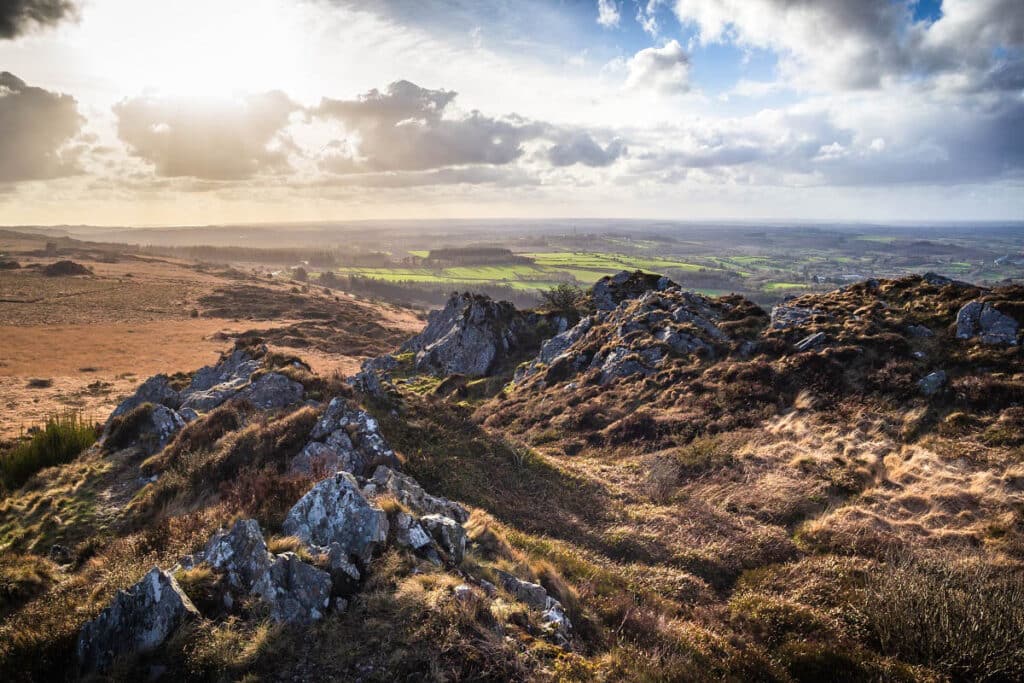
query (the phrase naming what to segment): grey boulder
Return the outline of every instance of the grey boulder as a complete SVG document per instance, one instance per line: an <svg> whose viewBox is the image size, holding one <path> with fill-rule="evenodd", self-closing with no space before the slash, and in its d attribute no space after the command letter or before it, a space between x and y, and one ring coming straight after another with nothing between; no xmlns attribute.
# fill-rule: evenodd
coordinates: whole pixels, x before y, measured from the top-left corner
<svg viewBox="0 0 1024 683"><path fill-rule="evenodd" d="M184 594L171 574L154 567L137 583L126 591L119 591L111 604L94 619L83 626L78 638L76 651L79 663L84 671L105 671L119 655L150 652L158 647L184 623L191 619L198 619L200 615L188 597Z"/></svg>
<svg viewBox="0 0 1024 683"><path fill-rule="evenodd" d="M940 370L931 373L918 381L919 390L926 396L931 396L937 393L947 382L947 376L944 371Z"/></svg>
<svg viewBox="0 0 1024 683"><path fill-rule="evenodd" d="M984 344L995 345L1016 345L1019 324L1015 319L999 311L990 303L983 303L979 301L971 301L963 306L958 312L956 320L956 336L960 339L969 339L976 338Z"/></svg>
<svg viewBox="0 0 1024 683"><path fill-rule="evenodd" d="M272 619L279 622L306 624L316 621L323 617L330 604L332 581L330 574L304 562L295 553L287 552L276 556L270 568L257 579L252 588L252 593L262 599L268 605Z"/></svg>
<svg viewBox="0 0 1024 683"><path fill-rule="evenodd" d="M364 563L368 562L376 548L387 540L388 522L385 512L369 501L360 490L356 479L349 473L340 472L332 477L320 481L291 508L282 527L286 534L295 536L310 545L327 548L336 543L346 559L355 558Z"/></svg>

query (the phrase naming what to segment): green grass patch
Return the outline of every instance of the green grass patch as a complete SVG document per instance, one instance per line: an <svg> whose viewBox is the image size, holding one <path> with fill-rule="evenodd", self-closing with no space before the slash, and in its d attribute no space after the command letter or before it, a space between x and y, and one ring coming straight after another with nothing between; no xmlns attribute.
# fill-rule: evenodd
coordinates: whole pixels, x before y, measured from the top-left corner
<svg viewBox="0 0 1024 683"><path fill-rule="evenodd" d="M96 427L82 418L80 414L71 412L49 417L43 428L33 434L30 439L17 444L0 455L0 483L5 491L16 489L25 483L30 477L41 469L69 462L94 443L98 437Z"/></svg>
<svg viewBox="0 0 1024 683"><path fill-rule="evenodd" d="M762 289L767 292L772 292L797 289L806 289L808 285L801 283L779 282L768 282L763 285Z"/></svg>

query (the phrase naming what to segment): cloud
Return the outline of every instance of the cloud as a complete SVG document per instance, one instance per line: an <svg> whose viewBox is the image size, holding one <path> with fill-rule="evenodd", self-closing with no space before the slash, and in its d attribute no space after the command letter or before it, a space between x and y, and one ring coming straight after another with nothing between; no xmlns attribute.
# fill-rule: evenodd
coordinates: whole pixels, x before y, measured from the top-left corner
<svg viewBox="0 0 1024 683"><path fill-rule="evenodd" d="M0 39L12 39L34 28L54 25L64 19L77 17L77 9L74 2L70 0L0 0Z"/></svg>
<svg viewBox="0 0 1024 683"><path fill-rule="evenodd" d="M503 119L493 118L476 111L463 115L445 116L457 95L454 91L426 89L408 81L396 81L383 92L374 89L354 100L323 99L311 112L315 117L335 120L343 125L353 138L342 145L335 144L321 166L336 173L395 171L416 171L471 164L502 165L516 161L523 153L522 143L541 136L545 127L513 115Z"/></svg>
<svg viewBox="0 0 1024 683"><path fill-rule="evenodd" d="M208 180L244 180L259 174L287 172L290 168L288 155L296 146L283 131L291 114L300 108L279 90L235 99L209 100L150 97L145 96L124 100L114 106L118 137L128 145L131 154L153 164L157 175L168 177L191 177Z"/></svg>
<svg viewBox="0 0 1024 683"><path fill-rule="evenodd" d="M582 131L577 131L566 136L565 140L551 147L548 151L548 159L553 166L564 167L579 164L590 167L602 167L609 166L626 153L626 147L623 141L617 138L608 143L605 147L601 147L590 134Z"/></svg>
<svg viewBox="0 0 1024 683"><path fill-rule="evenodd" d="M619 26L621 18L620 12L615 0L598 0L597 5L598 12L597 23L606 28L613 28Z"/></svg>
<svg viewBox="0 0 1024 683"><path fill-rule="evenodd" d="M674 11L682 23L698 27L700 43L729 42L744 46L774 50L779 55L782 74L792 83L805 89L870 89L883 87L887 80L918 80L958 71L971 81L979 80L1002 59L999 51L1024 47L1024 4L1017 0L943 0L941 17L933 21L913 19L913 2L905 0L675 0Z"/></svg>
<svg viewBox="0 0 1024 683"><path fill-rule="evenodd" d="M644 31L652 37L657 37L659 33L660 28L657 17L659 6L666 0L649 0L645 3L638 0L637 5L636 21Z"/></svg>
<svg viewBox="0 0 1024 683"><path fill-rule="evenodd" d="M77 103L73 97L30 86L9 72L0 72L0 177L0 183L55 178L81 172L77 161L82 147L74 145L74 139L80 134L84 119L78 112Z"/></svg>
<svg viewBox="0 0 1024 683"><path fill-rule="evenodd" d="M676 94L688 92L690 88L689 79L689 59L682 47L676 40L671 40L660 48L651 47L638 51L627 63L628 74L626 85L630 88L644 88L667 94Z"/></svg>
<svg viewBox="0 0 1024 683"><path fill-rule="evenodd" d="M630 171L636 177L663 178L676 182L690 171L711 171L721 181L774 186L836 186L947 185L986 183L1024 178L1024 140L1017 132L1020 120L1024 120L1024 103L1018 98L1003 98L994 102L990 96L976 95L954 106L944 99L923 100L912 98L910 91L892 95L886 94L801 103L784 110L763 110L747 117L692 120L684 124L646 133L646 137L631 144Z"/></svg>

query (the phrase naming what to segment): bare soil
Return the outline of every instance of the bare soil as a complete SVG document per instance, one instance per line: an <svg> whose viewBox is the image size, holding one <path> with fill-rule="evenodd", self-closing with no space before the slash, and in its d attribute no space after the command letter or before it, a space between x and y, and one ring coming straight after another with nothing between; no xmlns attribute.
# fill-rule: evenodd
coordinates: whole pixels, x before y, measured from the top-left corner
<svg viewBox="0 0 1024 683"><path fill-rule="evenodd" d="M340 292L325 293L318 287L303 292L294 283L270 280L232 269L210 272L185 262L124 255L73 253L74 260L92 271L91 276L47 277L41 271L70 254L41 256L37 240L0 241L24 267L18 270L0 271L0 440L13 438L57 411L74 410L101 422L121 399L152 374L189 371L211 363L240 336L259 336L282 351L300 352L321 373L352 374L364 358L389 351L423 325L412 311L358 300Z"/></svg>

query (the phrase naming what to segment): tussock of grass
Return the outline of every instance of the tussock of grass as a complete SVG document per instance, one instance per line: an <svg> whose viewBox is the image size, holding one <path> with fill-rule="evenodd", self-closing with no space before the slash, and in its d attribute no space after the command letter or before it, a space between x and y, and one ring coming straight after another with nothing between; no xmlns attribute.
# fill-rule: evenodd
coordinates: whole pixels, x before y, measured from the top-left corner
<svg viewBox="0 0 1024 683"><path fill-rule="evenodd" d="M96 441L97 433L95 425L89 423L78 413L65 413L50 417L41 429L33 434L29 440L18 443L5 452L0 453L0 488L8 491L20 487L34 474L41 469L69 462Z"/></svg>

